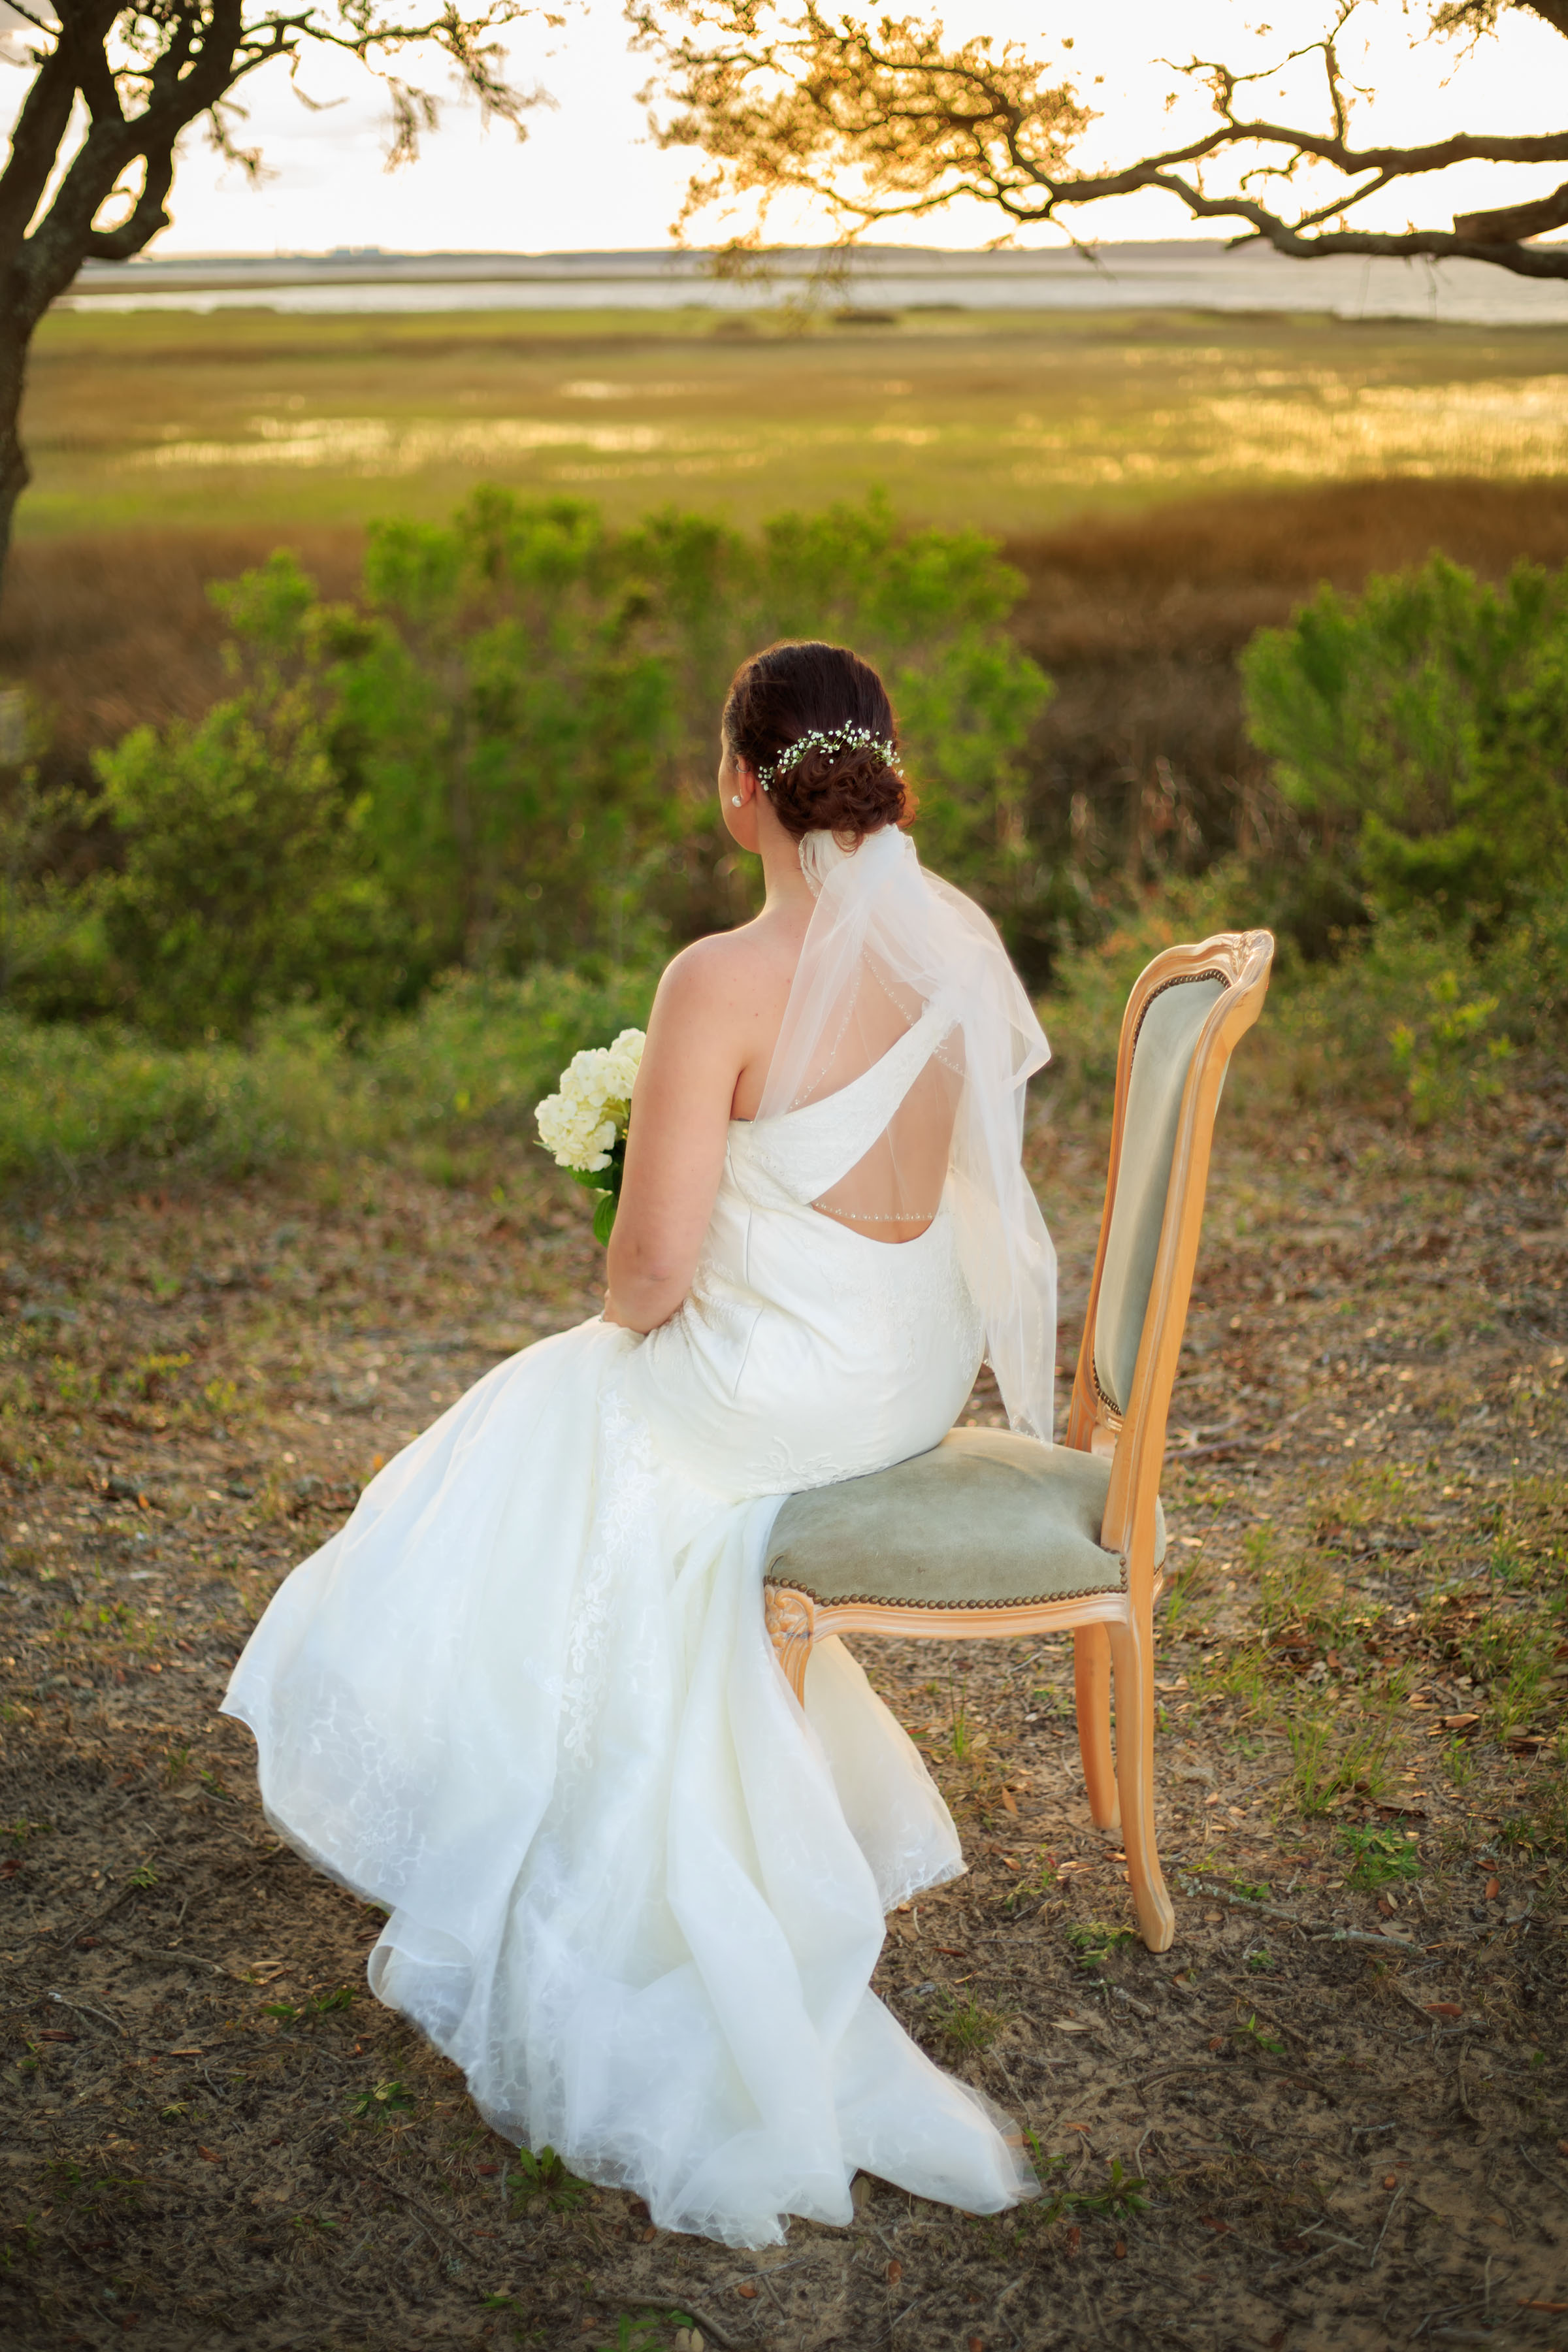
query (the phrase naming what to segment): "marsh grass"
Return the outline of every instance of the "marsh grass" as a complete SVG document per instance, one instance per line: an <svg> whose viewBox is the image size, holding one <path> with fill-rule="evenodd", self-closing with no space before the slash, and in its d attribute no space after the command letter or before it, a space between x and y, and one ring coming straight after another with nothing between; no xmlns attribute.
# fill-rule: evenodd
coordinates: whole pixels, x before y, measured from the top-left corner
<svg viewBox="0 0 1568 2352"><path fill-rule="evenodd" d="M37 474L22 526L32 532L172 521L351 522L385 509L389 490L407 513L438 513L479 478L535 492L589 491L624 514L694 495L745 522L786 501L820 504L884 484L900 505L928 519L1011 530L1214 490L1397 475L1461 475L1500 482L1563 473L1568 450L1560 332L1552 327L1483 331L1313 318L1140 312L912 314L854 332L763 313L740 336L699 311L556 317L542 312L363 318L76 311L49 318L36 339L26 431Z"/></svg>
<svg viewBox="0 0 1568 2352"><path fill-rule="evenodd" d="M1487 479L1487 463L1353 481L1186 476L1157 465L1122 487L1088 480L1064 445L1057 491L1020 488L996 422L1068 383L1094 432L1110 394L1124 433L1161 443L1168 389L1157 365L1188 337L1267 375L1326 339L1355 372L1538 373L1518 334L1446 337L1301 322L969 320L941 333L910 326L854 341L763 339L744 353L676 324L581 322L574 352L568 322L197 320L134 316L47 323L35 374L33 436L41 484L26 499L0 611L0 667L32 688L52 725L60 776L90 785L87 756L140 724L196 719L230 688L208 588L291 546L329 600L353 593L369 519L445 516L478 478L594 498L616 522L672 503L743 522L882 486L902 515L993 530L1028 583L1016 633L1058 688L1039 728L1027 813L1032 832L1051 811L1079 859L1093 866L1110 845L1188 854L1194 824L1208 847L1234 836L1238 793L1253 832L1268 822L1262 763L1244 728L1235 657L1259 626L1280 626L1321 582L1355 591L1370 574L1421 563L1434 547L1493 580L1522 558L1553 568L1568 560L1568 481ZM563 478L570 453L546 451L521 469L488 465L334 481L320 466L252 470L234 488L206 468L185 498L167 467L125 475L121 460L174 436L250 435L258 372L283 414L373 413L417 382L422 404L466 416L487 400L513 415L531 386L555 419L724 428L727 409L758 377L769 415L827 400L837 438L815 466L795 447L728 475L673 470L656 456L626 459L629 474ZM968 415L977 429L963 463L942 440L917 446L876 437L885 425L927 429L926 406ZM584 377L611 383L612 396L587 402L563 390Z"/></svg>

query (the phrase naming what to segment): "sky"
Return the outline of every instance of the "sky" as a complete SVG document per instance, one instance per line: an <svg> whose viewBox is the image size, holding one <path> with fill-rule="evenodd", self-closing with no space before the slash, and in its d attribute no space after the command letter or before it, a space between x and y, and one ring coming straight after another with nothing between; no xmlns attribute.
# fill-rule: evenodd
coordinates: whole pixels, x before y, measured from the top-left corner
<svg viewBox="0 0 1568 2352"><path fill-rule="evenodd" d="M663 246L696 157L654 145L638 96L649 62L630 53L618 0L575 0L559 34L525 26L511 44L517 79L547 89L553 103L530 112L524 143L505 125L482 126L472 106L449 102L418 163L390 173L384 167L386 103L375 82L345 59L311 58L300 78L316 110L303 104L280 69L246 85L241 141L263 147L268 173L258 187L213 153L198 130L190 136L171 204L174 222L150 250L158 254L312 252L362 245L395 250L563 251ZM1223 0L1098 0L1072 13L997 0L943 9L950 34L984 28L1057 59L1104 116L1084 143L1085 161L1122 160L1211 121L1206 100L1158 60L1180 31L1183 52L1269 63L1324 30L1331 0L1281 0L1260 28L1253 6ZM1460 129L1505 132L1550 129L1533 95L1562 85L1563 41L1545 26L1520 15L1467 61L1451 44L1426 40L1412 54L1408 29L1424 22L1423 0L1364 0L1340 45L1348 70L1377 90L1354 118L1355 137L1429 137ZM1470 166L1421 190L1394 189L1356 215L1367 225L1399 229L1416 205L1421 225L1446 226L1453 210L1517 200L1556 185L1562 168ZM1215 235L1159 193L1147 192L1078 214L1079 233L1104 239ZM995 236L1006 225L982 205L969 205L888 233L893 240L968 248ZM1321 66L1307 59L1259 91L1260 113L1294 104L1293 119L1321 120ZM772 236L812 241L828 232L825 217L804 210L774 215ZM0 121L13 115L26 83L22 69L0 63ZM1172 88L1184 92L1174 115L1163 109ZM1033 233L1026 243L1059 246L1060 237ZM1059 28L1077 24L1069 58Z"/></svg>

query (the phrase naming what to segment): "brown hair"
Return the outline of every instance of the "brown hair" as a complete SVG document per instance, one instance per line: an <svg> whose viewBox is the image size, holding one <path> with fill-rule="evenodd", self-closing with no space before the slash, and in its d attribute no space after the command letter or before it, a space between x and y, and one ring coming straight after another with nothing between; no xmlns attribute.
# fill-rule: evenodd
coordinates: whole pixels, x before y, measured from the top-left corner
<svg viewBox="0 0 1568 2352"><path fill-rule="evenodd" d="M881 746L897 746L896 724L889 698L878 672L850 650L817 641L782 641L748 658L735 674L723 709L722 730L728 749L758 772L771 769L805 733L861 728L873 740L829 748L814 745L767 782L768 800L786 831L797 840L813 830L832 831L847 846L888 824L909 821L914 814L914 797Z"/></svg>

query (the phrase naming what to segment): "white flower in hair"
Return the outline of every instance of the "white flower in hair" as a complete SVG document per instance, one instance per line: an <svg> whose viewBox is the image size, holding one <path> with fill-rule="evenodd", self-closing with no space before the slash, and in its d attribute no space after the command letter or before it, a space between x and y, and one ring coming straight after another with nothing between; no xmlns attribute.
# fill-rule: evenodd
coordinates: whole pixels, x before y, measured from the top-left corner
<svg viewBox="0 0 1568 2352"><path fill-rule="evenodd" d="M792 769L807 751L816 748L831 752L866 746L876 750L885 766L901 773L901 759L893 742L852 721L831 730L807 730L772 761L756 772L763 792Z"/></svg>

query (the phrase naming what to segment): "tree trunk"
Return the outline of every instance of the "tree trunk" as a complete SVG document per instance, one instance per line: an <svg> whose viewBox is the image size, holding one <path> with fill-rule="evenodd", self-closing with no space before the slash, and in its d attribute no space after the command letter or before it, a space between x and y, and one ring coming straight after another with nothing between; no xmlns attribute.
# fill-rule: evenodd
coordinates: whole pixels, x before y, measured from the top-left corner
<svg viewBox="0 0 1568 2352"><path fill-rule="evenodd" d="M4 590L16 506L30 478L30 469L20 436L20 415L31 333L10 304L0 310L0 591Z"/></svg>

